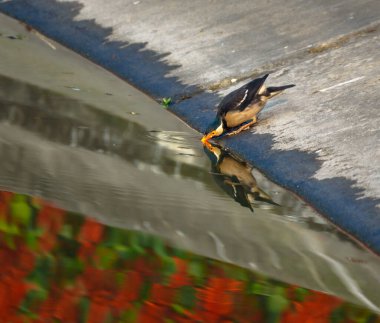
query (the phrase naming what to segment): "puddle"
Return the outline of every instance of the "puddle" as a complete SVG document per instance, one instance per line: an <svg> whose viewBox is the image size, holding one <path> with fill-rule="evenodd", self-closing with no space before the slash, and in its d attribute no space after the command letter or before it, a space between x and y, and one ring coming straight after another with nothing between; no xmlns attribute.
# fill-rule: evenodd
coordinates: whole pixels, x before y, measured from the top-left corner
<svg viewBox="0 0 380 323"><path fill-rule="evenodd" d="M67 322L66 314L82 320L90 315L133 322L142 315L207 321L260 319L294 321L294 315L322 316L323 320L354 321L361 315L364 321L380 311L380 301L378 296L380 263L377 257L361 247L322 218L292 194L269 181L259 172L235 156L212 146L203 148L197 134L153 101L115 77L56 44L54 51L30 35L21 42L0 39L5 63L0 66L0 183L1 194L0 217L2 266L8 270L2 277L19 291L0 312L34 318L45 313ZM41 58L33 64L19 64L28 61L32 52ZM7 262L12 257L18 261Z"/></svg>
<svg viewBox="0 0 380 323"><path fill-rule="evenodd" d="M131 230L126 230L104 225L88 217L54 207L42 199L8 192L0 191L0 261L2 268L0 279L2 292L7 294L7 298L3 297L0 318L4 322L28 321L38 319L45 322L199 322L374 322L380 318L376 314L330 295L268 278L259 273L230 264L197 255L169 245L159 237Z"/></svg>

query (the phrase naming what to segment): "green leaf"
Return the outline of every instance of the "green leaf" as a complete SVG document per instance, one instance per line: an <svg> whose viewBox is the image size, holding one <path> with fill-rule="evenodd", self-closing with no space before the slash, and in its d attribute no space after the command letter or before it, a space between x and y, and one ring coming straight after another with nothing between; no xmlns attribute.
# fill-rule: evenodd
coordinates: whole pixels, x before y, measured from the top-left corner
<svg viewBox="0 0 380 323"><path fill-rule="evenodd" d="M299 287L295 289L295 297L297 301L303 301L306 296L310 294L310 293L307 289Z"/></svg>
<svg viewBox="0 0 380 323"><path fill-rule="evenodd" d="M68 224L64 224L63 227L60 232L60 236L70 240L74 238L73 234L73 230L72 226Z"/></svg>
<svg viewBox="0 0 380 323"><path fill-rule="evenodd" d="M151 283L148 281L144 281L143 284L142 288L140 290L139 299L141 300L145 300L149 297L149 293L151 288Z"/></svg>
<svg viewBox="0 0 380 323"><path fill-rule="evenodd" d="M27 231L25 234L25 240L27 245L30 249L35 250L38 246L38 238L39 234L33 231Z"/></svg>
<svg viewBox="0 0 380 323"><path fill-rule="evenodd" d="M270 313L275 314L276 317L284 311L290 304L289 300L286 297L285 289L282 287L277 286L279 287L275 287L274 294L269 296L267 300L267 308Z"/></svg>
<svg viewBox="0 0 380 323"><path fill-rule="evenodd" d="M90 300L86 297L82 297L79 302L78 307L79 305L79 313L80 317L79 319L79 323L84 323L88 322L88 317L90 305Z"/></svg>
<svg viewBox="0 0 380 323"><path fill-rule="evenodd" d="M188 273L190 276L195 278L197 284L201 284L204 282L205 276L205 271L204 266L201 262L197 261L191 261L189 264L188 269Z"/></svg>
<svg viewBox="0 0 380 323"><path fill-rule="evenodd" d="M178 304L172 304L171 306L173 310L177 312L177 313L184 314L186 310L184 307Z"/></svg>
<svg viewBox="0 0 380 323"><path fill-rule="evenodd" d="M30 291L26 296L21 306L20 310L24 311L26 313L30 312L29 308L35 308L38 304L47 299L48 295L48 293L45 289L39 288L40 289L35 289Z"/></svg>
<svg viewBox="0 0 380 323"><path fill-rule="evenodd" d="M168 108L171 103L172 103L172 99L169 97L167 98L163 98L162 101L162 106L166 108Z"/></svg>
<svg viewBox="0 0 380 323"><path fill-rule="evenodd" d="M32 211L31 207L29 205L26 200L26 197L21 195L15 195L11 203L10 208L11 213L16 222L25 225L27 225L31 219Z"/></svg>
<svg viewBox="0 0 380 323"><path fill-rule="evenodd" d="M166 257L161 259L163 264L162 271L163 274L168 277L169 276L176 272L176 265L173 259L169 257Z"/></svg>
<svg viewBox="0 0 380 323"><path fill-rule="evenodd" d="M114 265L118 259L118 255L116 251L112 250L112 249L101 246L99 246L96 251L96 253L99 257L100 261L99 260L99 264L102 269L106 269L113 268Z"/></svg>
<svg viewBox="0 0 380 323"><path fill-rule="evenodd" d="M140 310L140 306L136 304L129 310L123 312L122 314L119 322L122 323L127 323L138 322L138 314Z"/></svg>
<svg viewBox="0 0 380 323"><path fill-rule="evenodd" d="M269 311L277 313L279 313L286 309L289 304L289 301L284 297L280 295L273 295L268 297L268 307Z"/></svg>
<svg viewBox="0 0 380 323"><path fill-rule="evenodd" d="M13 235L6 234L4 238L6 243L6 244L9 248L14 250L16 247L13 237Z"/></svg>
<svg viewBox="0 0 380 323"><path fill-rule="evenodd" d="M232 266L228 264L228 266L229 267L225 268L225 272L227 273L228 277L236 280L243 281L248 281L248 272L243 269L239 268L235 266Z"/></svg>
<svg viewBox="0 0 380 323"><path fill-rule="evenodd" d="M53 269L55 266L55 258L52 256L47 256L45 257L39 257L37 258L34 270L28 275L27 280L30 281L44 289L48 289L50 284L50 278L52 278L52 273Z"/></svg>
<svg viewBox="0 0 380 323"><path fill-rule="evenodd" d="M155 236L152 241L153 245L153 249L154 251L159 257L164 258L168 257L165 246L163 242L160 238L156 238Z"/></svg>
<svg viewBox="0 0 380 323"><path fill-rule="evenodd" d="M141 247L139 243L139 239L137 234L131 234L129 241L131 248L134 250L139 254L145 254L145 249Z"/></svg>
<svg viewBox="0 0 380 323"><path fill-rule="evenodd" d="M195 289L191 286L185 286L180 289L178 300L177 303L178 303L182 306L188 309L194 308L195 305L197 300L196 293Z"/></svg>
<svg viewBox="0 0 380 323"><path fill-rule="evenodd" d="M18 226L17 226L13 224L8 223L2 220L0 220L0 231L11 235L18 235L20 234L20 230L19 230Z"/></svg>
<svg viewBox="0 0 380 323"><path fill-rule="evenodd" d="M60 257L57 266L59 266L62 274L63 275L59 278L62 278L65 285L67 284L71 284L74 279L76 279L77 276L83 272L84 265L80 260L76 258L66 257Z"/></svg>

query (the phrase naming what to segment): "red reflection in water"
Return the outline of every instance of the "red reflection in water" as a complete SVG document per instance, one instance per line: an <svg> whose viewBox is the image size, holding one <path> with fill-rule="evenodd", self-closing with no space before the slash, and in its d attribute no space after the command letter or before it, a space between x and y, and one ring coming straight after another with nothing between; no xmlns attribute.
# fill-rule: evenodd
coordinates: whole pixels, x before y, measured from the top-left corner
<svg viewBox="0 0 380 323"><path fill-rule="evenodd" d="M0 192L0 322L7 322L203 322L331 322L380 322L379 317L367 310L356 307L332 296L272 280L233 265L198 256L166 245L161 239L140 233L105 226L93 220L57 208L40 199L7 192Z"/></svg>

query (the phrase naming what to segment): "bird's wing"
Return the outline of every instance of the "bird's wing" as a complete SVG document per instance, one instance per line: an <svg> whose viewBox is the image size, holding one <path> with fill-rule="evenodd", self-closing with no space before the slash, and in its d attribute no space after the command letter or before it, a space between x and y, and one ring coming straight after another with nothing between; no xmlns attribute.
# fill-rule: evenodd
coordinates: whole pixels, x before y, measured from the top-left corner
<svg viewBox="0 0 380 323"><path fill-rule="evenodd" d="M230 93L222 99L218 107L218 111L219 115L225 115L228 111L238 110L242 111L251 103L256 99L258 101L258 93L265 81L268 76L268 73L264 76L256 79L246 84L240 88Z"/></svg>

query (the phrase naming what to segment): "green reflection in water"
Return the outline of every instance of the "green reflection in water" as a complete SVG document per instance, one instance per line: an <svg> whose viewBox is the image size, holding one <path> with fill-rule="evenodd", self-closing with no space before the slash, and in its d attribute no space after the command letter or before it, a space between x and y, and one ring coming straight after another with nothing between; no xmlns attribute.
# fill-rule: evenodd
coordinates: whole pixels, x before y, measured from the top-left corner
<svg viewBox="0 0 380 323"><path fill-rule="evenodd" d="M236 266L196 255L169 245L160 238L134 231L129 231L103 225L89 218L54 207L41 199L8 192L0 191L0 264L2 269L0 276L0 318L2 322L296 322L379 322L379 317L368 310L355 306L333 296L280 282Z"/></svg>

